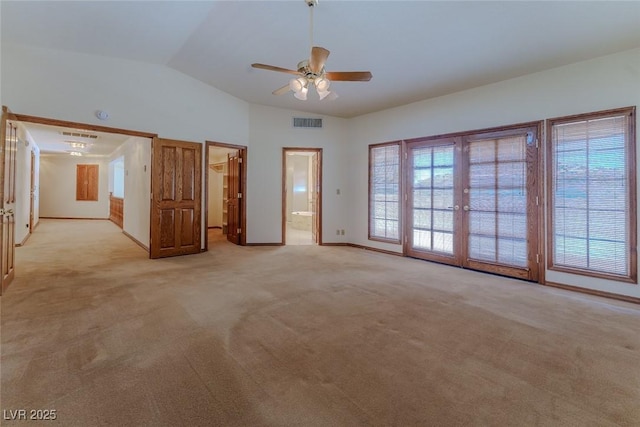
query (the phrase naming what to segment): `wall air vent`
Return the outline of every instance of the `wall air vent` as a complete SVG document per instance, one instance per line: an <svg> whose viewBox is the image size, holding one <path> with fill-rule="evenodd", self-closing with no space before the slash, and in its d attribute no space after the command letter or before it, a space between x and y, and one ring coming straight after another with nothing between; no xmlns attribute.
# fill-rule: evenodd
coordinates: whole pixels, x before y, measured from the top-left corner
<svg viewBox="0 0 640 427"><path fill-rule="evenodd" d="M293 117L293 128L322 128L323 126L322 118L307 118Z"/></svg>
<svg viewBox="0 0 640 427"><path fill-rule="evenodd" d="M93 139L97 139L99 135L74 132L63 131L60 133L64 136L69 136L76 137Z"/></svg>

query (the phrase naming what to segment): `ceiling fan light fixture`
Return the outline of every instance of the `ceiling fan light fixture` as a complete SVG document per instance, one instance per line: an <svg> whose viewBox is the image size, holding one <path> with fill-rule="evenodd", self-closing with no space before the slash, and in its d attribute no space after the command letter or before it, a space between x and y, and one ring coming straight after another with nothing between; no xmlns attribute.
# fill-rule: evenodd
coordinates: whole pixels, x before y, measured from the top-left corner
<svg viewBox="0 0 640 427"><path fill-rule="evenodd" d="M332 93L333 92L327 91L329 90L325 91L318 90L318 94L321 101L322 100L326 98L326 97Z"/></svg>
<svg viewBox="0 0 640 427"><path fill-rule="evenodd" d="M318 93L323 92L328 92L328 90L330 85L330 81L323 77L315 80L315 85L318 92Z"/></svg>
<svg viewBox="0 0 640 427"><path fill-rule="evenodd" d="M306 89L307 82L305 78L301 77L297 77L299 78L294 78L290 80L289 85L290 88L293 92L298 93Z"/></svg>
<svg viewBox="0 0 640 427"><path fill-rule="evenodd" d="M304 87L298 91L294 91L294 97L298 99L303 101L307 100L308 87Z"/></svg>

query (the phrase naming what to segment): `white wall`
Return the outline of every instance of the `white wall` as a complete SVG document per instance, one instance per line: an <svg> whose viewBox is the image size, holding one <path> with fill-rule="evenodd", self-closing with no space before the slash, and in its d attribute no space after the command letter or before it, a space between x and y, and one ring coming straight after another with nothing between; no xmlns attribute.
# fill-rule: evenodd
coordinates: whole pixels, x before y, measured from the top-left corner
<svg viewBox="0 0 640 427"><path fill-rule="evenodd" d="M15 227L15 243L20 244L27 238L29 231L30 210L31 172L31 152L35 153L35 175L34 214L34 227L37 223L39 218L38 170L39 166L39 149L29 134L23 126L18 125L18 140L16 158L16 201L14 209Z"/></svg>
<svg viewBox="0 0 640 427"><path fill-rule="evenodd" d="M393 251L401 252L401 246L371 241L367 239L368 196L368 145L374 143L479 129L628 106L640 106L640 49L632 50L510 80L355 118L350 122L349 160L350 172L349 202L351 242ZM548 281L584 287L592 289L640 297L640 287L616 282L548 271L546 276Z"/></svg>
<svg viewBox="0 0 640 427"><path fill-rule="evenodd" d="M40 155L40 213L41 217L65 218L90 218L109 219L108 169L108 159L104 157L76 157L68 155L46 155ZM98 201L76 201L76 174L77 164L99 164L99 182Z"/></svg>
<svg viewBox="0 0 640 427"><path fill-rule="evenodd" d="M248 138L248 103L165 66L134 61L61 51L29 47L2 43L2 102L14 112L43 117L155 133L162 137L197 142L212 140L245 145ZM105 122L98 120L94 114L99 108L110 113L110 119Z"/></svg>
<svg viewBox="0 0 640 427"><path fill-rule="evenodd" d="M323 129L298 129L292 127L292 117L319 117L310 114L264 106L250 105L250 145L248 149L247 170L247 243L279 243L282 239L282 147L322 148L323 175L322 214L323 243L348 242L351 236L347 224L347 201L349 196L346 190L350 174L348 162L346 158L347 130L348 120L332 117L323 116ZM346 236L338 236L334 233L336 229L346 229ZM336 194L337 189L341 189L341 195Z"/></svg>
<svg viewBox="0 0 640 427"><path fill-rule="evenodd" d="M115 160L123 157L124 173L124 199L123 222L123 231L148 248L150 243L150 216L151 170L151 138L130 137L120 147L111 154L110 160Z"/></svg>

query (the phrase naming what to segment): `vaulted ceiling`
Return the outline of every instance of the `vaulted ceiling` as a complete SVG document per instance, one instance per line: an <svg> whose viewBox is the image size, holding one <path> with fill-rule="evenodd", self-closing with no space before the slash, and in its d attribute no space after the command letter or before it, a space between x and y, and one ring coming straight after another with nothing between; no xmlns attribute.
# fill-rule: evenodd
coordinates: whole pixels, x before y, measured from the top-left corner
<svg viewBox="0 0 640 427"><path fill-rule="evenodd" d="M369 82L334 82L332 87L339 95L338 99L320 101L313 92L307 101L296 100L291 93L275 97L271 92L287 83L291 75L250 68L250 64L256 62L294 69L298 62L308 57L310 44L309 8L304 0L272 1L13 1L1 0L1 43L16 43L149 62L168 66L248 102L341 117L351 117L446 94L640 46L640 1L518 1L496 2L472 1L346 1L321 0L314 10L314 43L332 51L325 66L330 71L370 70L374 78Z"/></svg>

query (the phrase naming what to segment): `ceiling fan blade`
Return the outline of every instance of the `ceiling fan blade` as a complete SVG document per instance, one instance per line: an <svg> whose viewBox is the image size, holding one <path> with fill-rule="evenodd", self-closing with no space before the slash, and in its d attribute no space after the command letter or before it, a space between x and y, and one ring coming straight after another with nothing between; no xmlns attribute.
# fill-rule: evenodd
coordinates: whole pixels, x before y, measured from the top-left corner
<svg viewBox="0 0 640 427"><path fill-rule="evenodd" d="M301 74L297 71L279 67L263 64L258 63L254 63L250 65L254 68L263 69L273 71L281 72L291 74L297 75Z"/></svg>
<svg viewBox="0 0 640 427"><path fill-rule="evenodd" d="M314 46L312 49L309 64L310 71L318 75L322 70L327 59L330 53L330 51L322 47Z"/></svg>
<svg viewBox="0 0 640 427"><path fill-rule="evenodd" d="M287 85L273 91L272 94L275 95L282 95L290 91L290 87L288 83Z"/></svg>
<svg viewBox="0 0 640 427"><path fill-rule="evenodd" d="M365 71L355 71L351 72L326 72L326 76L329 80L334 81L367 81L371 80L372 76L371 72Z"/></svg>

